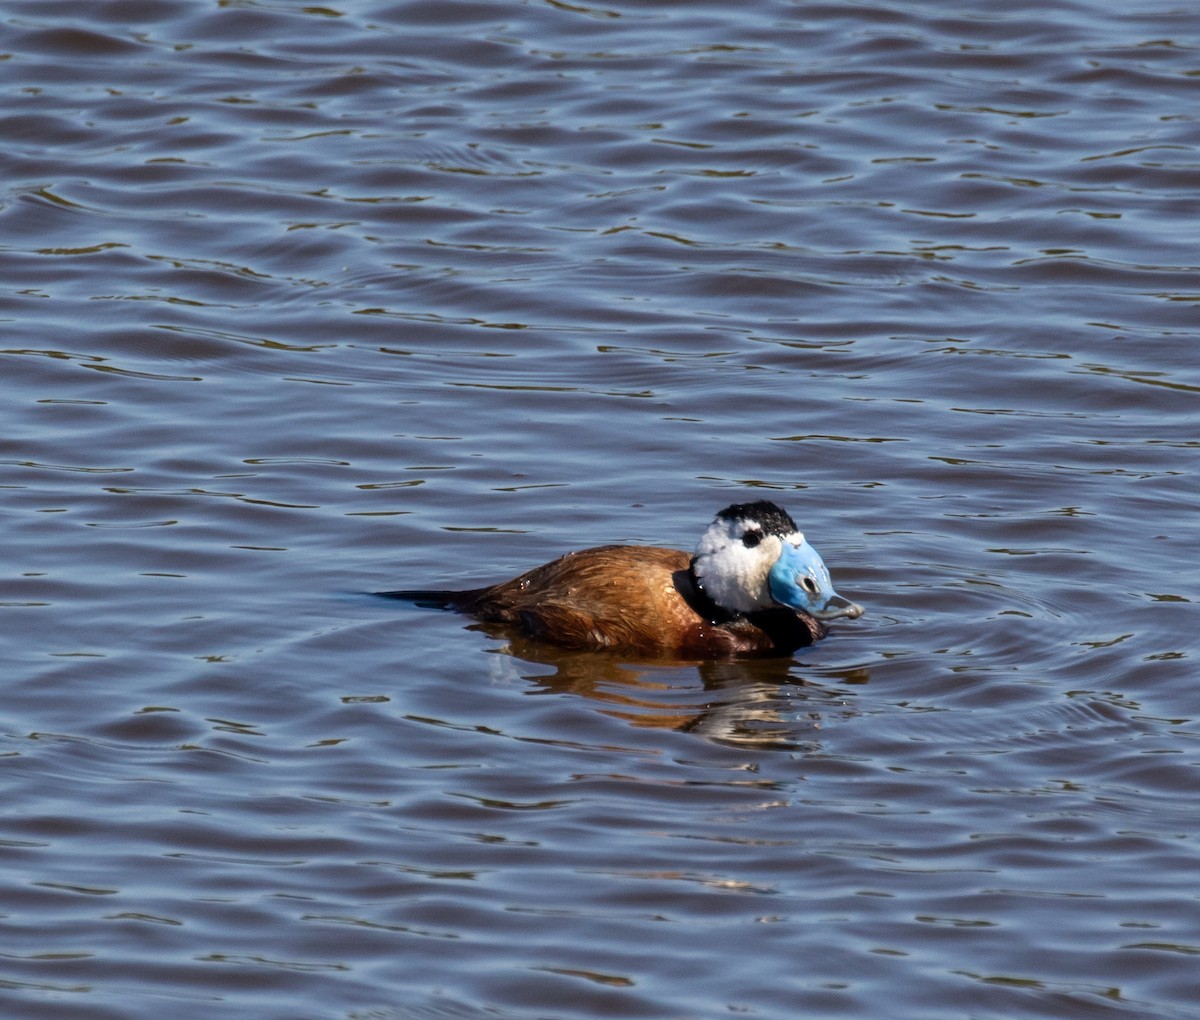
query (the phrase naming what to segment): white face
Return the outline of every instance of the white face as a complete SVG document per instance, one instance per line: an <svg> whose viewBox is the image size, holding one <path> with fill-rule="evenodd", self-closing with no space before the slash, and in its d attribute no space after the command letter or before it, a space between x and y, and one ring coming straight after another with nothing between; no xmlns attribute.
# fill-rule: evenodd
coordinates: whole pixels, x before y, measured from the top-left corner
<svg viewBox="0 0 1200 1020"><path fill-rule="evenodd" d="M782 536L767 531L751 513L736 517L717 517L701 538L693 563L693 569L702 588L717 606L738 613L750 613L771 608L785 607L821 619L862 616L862 608L839 595L834 588L824 561L798 529ZM778 520L772 520L773 527L779 528Z"/></svg>
<svg viewBox="0 0 1200 1020"><path fill-rule="evenodd" d="M798 531L782 539L776 535L766 533L754 519L734 520L718 517L712 523L701 538L696 551L694 570L705 592L717 605L734 612L749 613L779 605L771 594L769 574L780 557L784 542L797 547L804 543L804 536Z"/></svg>

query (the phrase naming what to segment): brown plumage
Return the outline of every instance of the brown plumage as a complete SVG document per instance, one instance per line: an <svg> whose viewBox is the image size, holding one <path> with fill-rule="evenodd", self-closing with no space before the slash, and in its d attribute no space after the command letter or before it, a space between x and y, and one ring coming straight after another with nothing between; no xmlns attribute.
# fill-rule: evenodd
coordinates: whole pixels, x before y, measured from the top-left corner
<svg viewBox="0 0 1200 1020"><path fill-rule="evenodd" d="M780 606L745 614L732 614L713 604L695 582L689 553L669 548L609 545L574 552L499 584L475 590L386 592L379 594L457 609L486 621L514 626L531 637L574 649L611 649L654 657L717 658L739 655L786 654L826 635L825 625L806 613Z"/></svg>
<svg viewBox="0 0 1200 1020"><path fill-rule="evenodd" d="M573 552L497 585L462 591L396 591L377 594L466 611L482 620L517 628L530 637L574 649L619 651L636 656L715 659L743 655L787 654L826 635L824 620L862 615L863 609L835 592L827 567L786 512L767 500L730 505L718 513L700 538L694 556L672 548L608 545Z"/></svg>

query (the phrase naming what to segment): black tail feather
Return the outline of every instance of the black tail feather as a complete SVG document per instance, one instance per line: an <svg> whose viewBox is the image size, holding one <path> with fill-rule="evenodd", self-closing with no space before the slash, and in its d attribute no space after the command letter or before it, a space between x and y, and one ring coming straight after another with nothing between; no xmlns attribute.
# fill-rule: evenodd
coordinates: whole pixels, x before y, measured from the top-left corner
<svg viewBox="0 0 1200 1020"><path fill-rule="evenodd" d="M470 600L477 592L471 591L439 590L434 589L417 589L373 592L374 596L409 601L426 608L457 608Z"/></svg>

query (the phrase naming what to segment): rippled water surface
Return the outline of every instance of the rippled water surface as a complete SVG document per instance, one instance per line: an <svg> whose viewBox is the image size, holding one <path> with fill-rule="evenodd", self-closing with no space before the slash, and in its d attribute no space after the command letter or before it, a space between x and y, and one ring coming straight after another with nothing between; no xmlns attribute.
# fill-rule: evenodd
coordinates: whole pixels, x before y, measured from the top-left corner
<svg viewBox="0 0 1200 1020"><path fill-rule="evenodd" d="M1020 3L423 0L305 5L287 0L11 0L0 15L0 485L3 495L0 889L0 1012L6 1017L628 1017L1179 1018L1200 1016L1198 547L1200 36L1194 5L1163 0ZM763 496L788 507L866 615L791 660L655 664L558 652L364 592L499 579L579 546L620 541L691 547L717 508Z"/></svg>

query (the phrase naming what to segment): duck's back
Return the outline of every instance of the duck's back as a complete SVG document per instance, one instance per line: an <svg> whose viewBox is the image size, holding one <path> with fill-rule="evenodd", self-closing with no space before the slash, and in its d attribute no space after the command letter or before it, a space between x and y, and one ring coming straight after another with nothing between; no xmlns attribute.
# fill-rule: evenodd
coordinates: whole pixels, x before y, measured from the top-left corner
<svg viewBox="0 0 1200 1020"><path fill-rule="evenodd" d="M665 548L610 545L573 552L500 584L462 594L451 604L482 619L517 626L529 636L568 647L584 649L620 648L652 655L669 654L703 656L790 651L821 636L825 628L816 621L799 617L790 611L755 615L766 619L735 618L716 620L701 614L704 598L695 588L689 571L690 556L683 551Z"/></svg>
<svg viewBox="0 0 1200 1020"><path fill-rule="evenodd" d="M470 593L458 607L485 620L517 625L531 636L569 647L588 648L670 645L664 630L671 622L677 627L688 622L680 610L690 610L675 588L674 574L688 569L689 557L679 550L611 545L576 551L494 586Z"/></svg>

